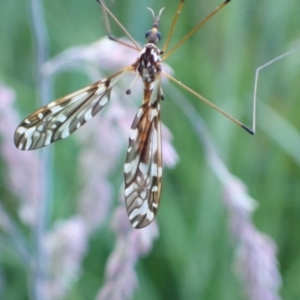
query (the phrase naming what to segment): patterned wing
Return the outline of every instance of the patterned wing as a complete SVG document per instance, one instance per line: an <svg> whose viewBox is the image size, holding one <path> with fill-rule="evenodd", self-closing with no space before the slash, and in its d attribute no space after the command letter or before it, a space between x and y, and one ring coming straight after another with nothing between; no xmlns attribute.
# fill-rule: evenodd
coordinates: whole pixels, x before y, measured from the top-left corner
<svg viewBox="0 0 300 300"><path fill-rule="evenodd" d="M153 104L144 103L137 113L131 128L129 143L124 169L125 185L125 202L130 222L134 228L142 228L150 224L153 220L158 209L161 190L162 164L161 134L160 115L160 103L158 98Z"/></svg>
<svg viewBox="0 0 300 300"><path fill-rule="evenodd" d="M14 140L16 147L21 150L32 150L46 146L56 141L67 137L97 114L109 101L111 90L114 85L122 76L127 71L133 70L131 66L129 66L111 76L97 82L87 87L59 99L39 109L22 121L15 131Z"/></svg>

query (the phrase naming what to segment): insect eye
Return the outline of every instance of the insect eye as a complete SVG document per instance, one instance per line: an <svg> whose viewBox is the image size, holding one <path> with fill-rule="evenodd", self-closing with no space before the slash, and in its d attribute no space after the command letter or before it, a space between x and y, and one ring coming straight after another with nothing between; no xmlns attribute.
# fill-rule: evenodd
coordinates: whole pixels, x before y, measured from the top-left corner
<svg viewBox="0 0 300 300"><path fill-rule="evenodd" d="M147 40L152 31L150 30L148 31L147 31L145 35L145 36Z"/></svg>
<svg viewBox="0 0 300 300"><path fill-rule="evenodd" d="M162 40L161 39L161 34L158 30L156 34L157 34L158 41Z"/></svg>

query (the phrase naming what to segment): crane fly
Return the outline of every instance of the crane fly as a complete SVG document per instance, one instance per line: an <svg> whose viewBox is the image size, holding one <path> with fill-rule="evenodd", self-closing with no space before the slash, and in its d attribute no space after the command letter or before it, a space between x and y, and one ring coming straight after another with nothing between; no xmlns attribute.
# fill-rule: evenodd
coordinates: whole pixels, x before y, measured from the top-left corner
<svg viewBox="0 0 300 300"><path fill-rule="evenodd" d="M162 152L161 137L160 104L164 97L161 85L162 74L179 85L210 106L252 134L255 132L185 85L167 73L162 70L162 61L168 57L204 24L227 4L230 0L225 1L200 22L172 48L167 51L174 30L180 13L183 7L184 0L180 1L164 46L161 50L157 48L157 44L160 40L159 26L163 7L156 17L152 9L149 9L154 17L152 28L146 34L146 45L141 49L124 27L106 6L104 0L98 0L102 7L108 37L112 40L140 52L135 62L114 74L80 90L59 99L37 110L22 121L15 131L14 140L16 147L21 150L32 150L46 146L58 140L66 138L92 118L109 102L112 89L121 77L128 72L135 72L142 80L144 88L143 101L132 123L124 168L125 190L125 202L130 222L134 228L143 228L152 222L157 212L160 200L162 176ZM129 38L132 44L125 42L114 37L110 34L109 15ZM130 95L130 88L125 92Z"/></svg>

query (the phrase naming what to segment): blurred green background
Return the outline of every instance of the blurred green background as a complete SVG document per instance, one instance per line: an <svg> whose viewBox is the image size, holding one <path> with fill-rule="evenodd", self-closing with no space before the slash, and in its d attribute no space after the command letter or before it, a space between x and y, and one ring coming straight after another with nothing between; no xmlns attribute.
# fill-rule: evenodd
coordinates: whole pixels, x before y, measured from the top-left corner
<svg viewBox="0 0 300 300"><path fill-rule="evenodd" d="M165 88L167 99L162 106L162 119L174 135L174 146L181 159L174 169L165 169L160 209L157 218L160 235L149 255L137 263L139 285L133 299L246 299L241 281L237 278L232 269L235 252L235 245L229 233L227 212L224 207L222 186L206 162L203 149L192 127L169 96ZM257 114L257 134L251 136L219 114L184 91L182 92L196 108L205 121L221 157L230 171L244 182L252 198L259 203L253 221L259 230L273 238L278 247L278 256L283 282L281 293L283 299L300 299L300 152L299 145L300 116L300 52L296 52L262 71L259 80ZM166 61L175 71L175 77L197 91L246 124L251 124L254 77L256 68L285 52L298 46L300 41L299 0L247 0L241 1L233 0ZM29 2L3 0L0 5L0 80L17 92L17 106L22 118L41 105L36 97L35 72L35 56L31 26ZM44 1L46 20L49 32L51 57L72 46L90 43L106 35L101 12L95 1L53 1ZM90 242L88 254L84 260L80 276L65 299L93 299L103 280L105 262L113 246L114 237L107 224L94 234ZM150 28L152 22L151 15L145 8L150 6L156 12L164 6L160 29L163 38L160 47L167 35L178 1L132 0L122 1L116 0L107 4L137 41L143 45L145 32ZM51 220L66 217L72 213L72 203L78 188L74 179L74 163L78 151L73 151L74 143L65 141L55 148L54 175L55 204ZM27 299L27 271L15 256L3 251L0 255L0 271L6 280L1 283L4 299ZM219 1L187 0L173 38L173 44L218 5ZM81 76L77 83L75 76L61 75L65 84L56 84L55 95L63 95L68 85L75 89L82 87ZM1 199L11 199L11 195L2 183ZM295 134L282 126L280 117L296 129ZM5 162L1 161L1 182L5 181ZM122 181L123 165L119 165L118 183ZM62 161L73 166L61 170ZM116 36L122 35L118 28L112 24Z"/></svg>

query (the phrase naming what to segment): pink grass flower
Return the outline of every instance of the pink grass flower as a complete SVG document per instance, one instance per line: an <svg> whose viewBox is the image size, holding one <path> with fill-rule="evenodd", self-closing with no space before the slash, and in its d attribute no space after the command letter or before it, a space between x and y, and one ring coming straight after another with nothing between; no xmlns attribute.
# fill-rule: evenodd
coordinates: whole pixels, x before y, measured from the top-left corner
<svg viewBox="0 0 300 300"><path fill-rule="evenodd" d="M39 178L41 163L37 152L20 152L15 146L13 141L14 131L20 121L20 118L14 106L15 96L15 92L10 88L2 84L0 86L0 132L1 140L0 149L1 155L6 164L6 183L10 190L20 201L19 214L24 223L31 226L34 226L37 216L38 206L38 200L41 194L41 190L39 186Z"/></svg>
<svg viewBox="0 0 300 300"><path fill-rule="evenodd" d="M268 237L257 230L251 219L252 214L256 206L256 201L251 198L248 194L245 185L237 178L231 174L222 160L218 153L202 119L188 101L176 90L174 99L189 120L198 136L199 140L205 151L207 161L211 169L216 175L223 187L225 192L224 201L225 207L229 213L228 221L230 225L230 232L234 238L237 248L236 269L240 278L242 278L248 298L251 300L280 300L278 292L281 284L281 277L278 268L278 262L276 256L276 247L273 241Z"/></svg>
<svg viewBox="0 0 300 300"><path fill-rule="evenodd" d="M128 220L127 214L124 210L123 206L120 206L115 210L112 225L112 227L116 234L116 242L115 247L109 258L106 268L106 273L105 284L98 293L96 299L99 300L114 299L119 300L132 299L134 290L138 284L138 278L134 268L139 258L140 258L148 254L152 250L153 243L158 236L158 229L155 221L145 228L141 230L137 230L132 228Z"/></svg>
<svg viewBox="0 0 300 300"><path fill-rule="evenodd" d="M226 186L225 193L225 200L229 213L229 219L231 232L237 244L236 271L240 275L244 282L245 289L250 300L279 300L278 291L281 285L281 277L278 268L278 262L276 258L277 247L270 238L257 230L251 220L251 214L256 205L255 201L248 196L245 186L237 179L233 178Z"/></svg>
<svg viewBox="0 0 300 300"><path fill-rule="evenodd" d="M80 264L87 250L88 232L84 221L81 216L75 215L73 217L67 220L56 222L52 231L47 234L44 241L46 250L48 254L49 266L49 278L46 283L45 289L49 299L55 300L56 299L63 299L72 283L77 279L80 274Z"/></svg>

